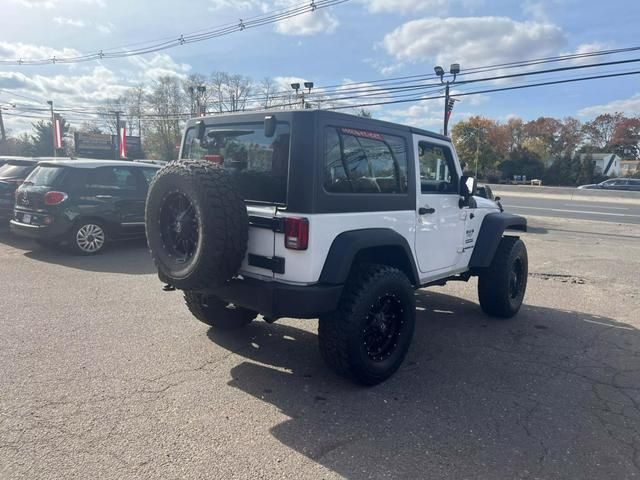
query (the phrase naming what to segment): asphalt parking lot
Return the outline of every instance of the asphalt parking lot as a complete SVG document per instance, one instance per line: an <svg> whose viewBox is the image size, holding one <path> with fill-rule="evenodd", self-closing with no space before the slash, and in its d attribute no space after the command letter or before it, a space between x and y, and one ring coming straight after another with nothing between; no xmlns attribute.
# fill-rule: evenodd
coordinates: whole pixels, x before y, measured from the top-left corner
<svg viewBox="0 0 640 480"><path fill-rule="evenodd" d="M288 478L297 479L338 478L626 479L640 477L640 226L533 217L531 232L524 235L530 258L529 289L521 315L510 321L491 320L479 311L474 281L419 291L416 336L405 364L392 379L374 388L359 388L330 373L322 363L316 344L316 321L284 320L272 325L259 320L240 332L218 335L191 317L177 292L162 292L144 242L115 246L97 257L73 257L0 232L0 470L0 479L79 478Z"/></svg>

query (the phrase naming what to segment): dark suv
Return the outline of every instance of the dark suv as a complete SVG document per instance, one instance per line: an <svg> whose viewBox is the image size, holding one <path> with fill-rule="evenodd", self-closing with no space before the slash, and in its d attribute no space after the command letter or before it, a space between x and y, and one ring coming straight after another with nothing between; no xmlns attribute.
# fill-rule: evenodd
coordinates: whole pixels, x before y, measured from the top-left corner
<svg viewBox="0 0 640 480"><path fill-rule="evenodd" d="M16 192L16 205L10 229L17 234L32 238L42 244L49 245L65 242L78 254L94 254L100 252L109 240L144 236L145 231L144 222L145 201L149 183L159 169L156 165L123 161L83 160L60 160L41 162Z"/></svg>
<svg viewBox="0 0 640 480"><path fill-rule="evenodd" d="M32 159L2 158L3 163L0 167L0 220L5 222L11 218L14 206L15 191L29 175L37 165L39 160Z"/></svg>

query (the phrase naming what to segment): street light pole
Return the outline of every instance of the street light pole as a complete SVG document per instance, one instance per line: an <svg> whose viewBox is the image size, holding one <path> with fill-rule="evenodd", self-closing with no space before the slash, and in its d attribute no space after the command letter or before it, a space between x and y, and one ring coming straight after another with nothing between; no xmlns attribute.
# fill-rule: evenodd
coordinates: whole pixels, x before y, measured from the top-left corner
<svg viewBox="0 0 640 480"><path fill-rule="evenodd" d="M48 103L50 107L51 117L51 129L52 139L53 157L57 157L56 145L55 134L55 118L53 104L53 102L54 101L50 100L46 102Z"/></svg>
<svg viewBox="0 0 640 480"><path fill-rule="evenodd" d="M434 67L434 71L437 76L440 77L441 84L445 85L445 104L444 111L443 134L448 136L448 127L449 119L455 100L450 98L450 84L454 83L460 71L460 65L456 63L450 65L450 69L449 74L453 76L452 80L447 79L445 83L444 76L446 71L440 66Z"/></svg>

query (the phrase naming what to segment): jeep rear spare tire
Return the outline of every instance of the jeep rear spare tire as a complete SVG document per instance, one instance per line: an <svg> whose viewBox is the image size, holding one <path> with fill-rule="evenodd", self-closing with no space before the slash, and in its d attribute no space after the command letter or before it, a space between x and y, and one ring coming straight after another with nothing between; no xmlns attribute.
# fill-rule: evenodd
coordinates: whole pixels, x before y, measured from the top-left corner
<svg viewBox="0 0 640 480"><path fill-rule="evenodd" d="M148 244L154 261L161 279L179 289L201 289L221 284L233 277L239 269L247 247L248 233L248 215L244 201L235 185L234 179L222 169L205 161L176 161L162 168L151 183L147 199L145 217Z"/></svg>

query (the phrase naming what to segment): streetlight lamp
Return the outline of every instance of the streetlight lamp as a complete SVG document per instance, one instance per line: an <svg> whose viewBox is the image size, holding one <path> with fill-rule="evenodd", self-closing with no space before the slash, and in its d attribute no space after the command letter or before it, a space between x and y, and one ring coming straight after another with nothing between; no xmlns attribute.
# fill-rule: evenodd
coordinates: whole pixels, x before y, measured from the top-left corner
<svg viewBox="0 0 640 480"><path fill-rule="evenodd" d="M444 127L443 131L444 135L448 135L448 124L450 115L453 108L453 105L456 99L450 99L450 84L454 83L458 74L460 73L460 64L454 63L450 65L449 75L452 75L452 79L444 81L445 70L440 66L433 67L435 74L440 78L441 84L445 85L445 98L444 121Z"/></svg>
<svg viewBox="0 0 640 480"><path fill-rule="evenodd" d="M299 93L300 87L301 89L300 83L291 83L291 88L296 91L296 96L300 96L301 100L302 109L305 109L305 93L303 89L303 91ZM308 82L304 82L304 87L308 90L308 94L310 94L313 87L314 87L314 82L310 82L306 81Z"/></svg>

